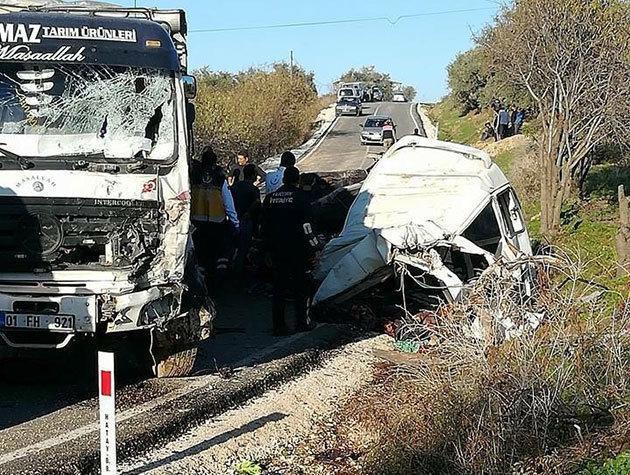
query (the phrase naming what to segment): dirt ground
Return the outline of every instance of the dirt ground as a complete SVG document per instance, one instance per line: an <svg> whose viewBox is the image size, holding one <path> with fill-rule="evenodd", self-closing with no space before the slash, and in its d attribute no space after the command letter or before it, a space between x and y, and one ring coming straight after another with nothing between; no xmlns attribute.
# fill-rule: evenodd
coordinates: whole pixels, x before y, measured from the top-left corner
<svg viewBox="0 0 630 475"><path fill-rule="evenodd" d="M348 345L339 350L323 365L295 380L254 400L242 407L228 412L187 433L181 438L152 453L145 457L130 461L123 469L123 473L138 474L220 474L239 473L234 468L245 462L283 467L280 471L264 472L269 473L304 473L314 460L307 457L298 460L286 457L298 443L308 438L315 428L332 420L332 416L345 400L371 382L374 365L379 359L375 352L391 347L391 339L382 335L365 339Z"/></svg>
<svg viewBox="0 0 630 475"><path fill-rule="evenodd" d="M506 138L498 142L492 141L478 142L473 146L487 152L491 157L495 157L506 151L517 149L522 150L529 150L533 145L533 140L529 137L521 134Z"/></svg>

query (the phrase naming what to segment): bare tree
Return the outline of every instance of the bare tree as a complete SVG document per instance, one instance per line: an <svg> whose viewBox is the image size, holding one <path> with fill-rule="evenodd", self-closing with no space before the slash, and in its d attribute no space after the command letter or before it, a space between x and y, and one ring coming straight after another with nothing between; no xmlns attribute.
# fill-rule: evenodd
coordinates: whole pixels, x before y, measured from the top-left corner
<svg viewBox="0 0 630 475"><path fill-rule="evenodd" d="M485 32L479 41L491 55L495 72L528 91L539 111L542 127L540 142L541 165L541 232L551 237L559 231L562 205L570 194L574 178L583 179L590 166L590 158L592 149L605 140L618 140L628 143L627 121L630 114L630 4L623 0L519 0L500 14L495 25Z"/></svg>
<svg viewBox="0 0 630 475"><path fill-rule="evenodd" d="M618 190L618 196L620 220L620 227L616 237L616 244L618 259L618 275L630 275L630 197L626 197L625 194L624 185L619 185Z"/></svg>

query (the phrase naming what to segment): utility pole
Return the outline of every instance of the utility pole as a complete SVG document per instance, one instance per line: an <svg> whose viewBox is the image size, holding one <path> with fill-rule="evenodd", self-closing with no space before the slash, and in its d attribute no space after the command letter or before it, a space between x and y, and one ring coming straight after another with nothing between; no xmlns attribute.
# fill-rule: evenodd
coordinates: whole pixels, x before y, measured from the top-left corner
<svg viewBox="0 0 630 475"><path fill-rule="evenodd" d="M290 73L291 77L293 76L294 64L294 57L293 50L291 50L290 53Z"/></svg>

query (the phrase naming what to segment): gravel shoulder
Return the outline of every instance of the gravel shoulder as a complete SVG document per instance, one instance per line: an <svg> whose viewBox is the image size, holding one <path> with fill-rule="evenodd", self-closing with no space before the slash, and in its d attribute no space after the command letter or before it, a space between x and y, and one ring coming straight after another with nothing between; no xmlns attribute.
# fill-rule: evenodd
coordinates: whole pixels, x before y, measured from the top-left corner
<svg viewBox="0 0 630 475"><path fill-rule="evenodd" d="M351 343L333 352L322 365L276 389L272 390L240 407L229 411L185 433L182 437L143 457L130 460L123 468L123 473L136 474L228 474L233 472L236 465L244 460L257 461L282 458L283 454L309 435L315 427L336 411L346 399L372 381L373 364L378 361L375 350L389 348L389 338L381 335Z"/></svg>
<svg viewBox="0 0 630 475"><path fill-rule="evenodd" d="M312 331L284 338L233 366L233 374L226 378L216 374L175 380L170 391L157 393L140 389L136 386L129 386L126 391L138 404L119 398L120 405L117 411L117 449L119 461L124 461L174 440L190 429L276 387L321 364L328 359L329 352L361 337L348 326L324 324ZM97 403L94 398L73 406L9 431L2 442L33 437L33 441L20 444L18 449L4 448L0 453L0 474L83 474L98 473L99 448L98 444ZM78 413L85 416L85 422L77 422ZM151 384L163 388L160 380Z"/></svg>

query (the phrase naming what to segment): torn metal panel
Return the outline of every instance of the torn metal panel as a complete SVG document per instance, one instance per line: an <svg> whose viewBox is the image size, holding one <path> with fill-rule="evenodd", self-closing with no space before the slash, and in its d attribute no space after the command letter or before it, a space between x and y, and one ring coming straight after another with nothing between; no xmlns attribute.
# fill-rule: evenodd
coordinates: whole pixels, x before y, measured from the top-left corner
<svg viewBox="0 0 630 475"><path fill-rule="evenodd" d="M373 169L363 185L349 212L344 228L339 236L328 243L322 255L315 276L322 282L314 298L314 303L343 301L380 282L374 276L384 274L383 268L390 268L392 274L396 265L431 275L437 281L447 300L456 300L467 283L476 277L499 257L510 260L515 258L514 248L521 242L525 243L517 252L532 253L525 229L519 230L519 240L514 240L501 214L502 209L497 203L497 195L510 185L499 168L482 152L467 147L415 137L407 137L400 140ZM511 201L512 212L520 213L516 199ZM410 272L410 277L417 280L417 276Z"/></svg>
<svg viewBox="0 0 630 475"><path fill-rule="evenodd" d="M390 260L390 249L385 240L375 232L369 234L349 250L330 271L323 280L314 298L314 303L324 301L346 290L354 287L356 291L344 294L342 301L347 299L367 288L378 283L382 277L373 278L376 271L386 266Z"/></svg>
<svg viewBox="0 0 630 475"><path fill-rule="evenodd" d="M146 322L141 321L143 311L146 313L152 311L144 308L150 303L157 301L163 297L167 291L163 288L153 287L143 291L108 297L105 298L105 302L111 304L111 316L108 322L108 332L118 332L132 330L148 324L148 317ZM157 310L153 310L156 315L151 315L155 318L159 317ZM101 315L106 318L110 315ZM110 305L104 305L106 309Z"/></svg>
<svg viewBox="0 0 630 475"><path fill-rule="evenodd" d="M434 249L430 249L419 255L398 254L394 259L395 263L403 264L403 269L410 275L410 274L405 266L410 266L433 276L442 284L441 290L446 300L452 302L458 298L462 290L464 284L460 278L443 263L438 253ZM412 276L412 280L422 289L428 286Z"/></svg>

